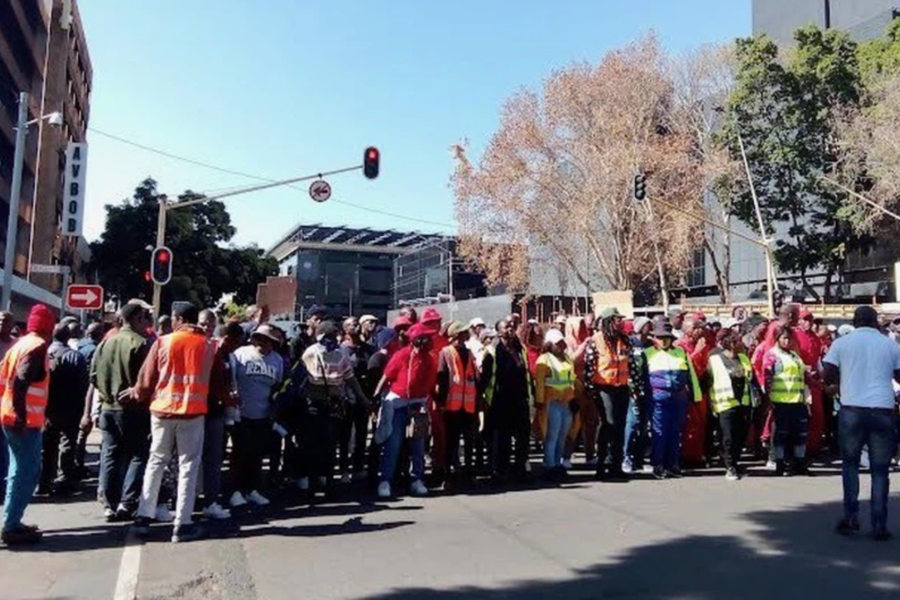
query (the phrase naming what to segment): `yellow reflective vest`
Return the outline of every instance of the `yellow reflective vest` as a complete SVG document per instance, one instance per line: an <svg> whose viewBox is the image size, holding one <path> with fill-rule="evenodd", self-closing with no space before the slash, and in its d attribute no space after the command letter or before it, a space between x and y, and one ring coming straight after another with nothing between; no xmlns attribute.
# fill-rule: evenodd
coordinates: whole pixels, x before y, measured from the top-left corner
<svg viewBox="0 0 900 600"><path fill-rule="evenodd" d="M748 357L743 353L736 355L744 371L746 383L744 387L743 394L740 399L735 398L731 377L724 363L721 353L710 354L709 363L709 372L712 377L712 385L710 391L710 400L713 413L717 415L738 406L751 406L751 385L753 374L752 365Z"/></svg>

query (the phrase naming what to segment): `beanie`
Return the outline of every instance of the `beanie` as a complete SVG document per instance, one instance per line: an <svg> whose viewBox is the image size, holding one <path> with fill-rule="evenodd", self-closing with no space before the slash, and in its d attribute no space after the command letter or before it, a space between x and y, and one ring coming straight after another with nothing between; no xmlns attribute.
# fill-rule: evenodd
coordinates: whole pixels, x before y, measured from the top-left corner
<svg viewBox="0 0 900 600"><path fill-rule="evenodd" d="M44 304L37 304L31 310L27 322L27 332L34 332L48 338L52 336L54 328L56 324L56 318L53 312Z"/></svg>

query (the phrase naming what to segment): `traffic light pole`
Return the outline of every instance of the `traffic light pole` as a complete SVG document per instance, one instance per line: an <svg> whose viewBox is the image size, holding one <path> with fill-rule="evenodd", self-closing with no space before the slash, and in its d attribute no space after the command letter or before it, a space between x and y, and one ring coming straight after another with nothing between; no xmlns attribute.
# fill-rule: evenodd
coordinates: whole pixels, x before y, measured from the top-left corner
<svg viewBox="0 0 900 600"><path fill-rule="evenodd" d="M165 195L159 196L159 210L156 243L157 249L165 245L166 215L168 211L186 207L207 202L219 200L239 195L292 184L363 169L364 165L355 166L283 180L274 180L267 183L255 185L224 193L180 202L169 203ZM154 282L153 297L153 303L154 320L158 321L160 312L162 285Z"/></svg>

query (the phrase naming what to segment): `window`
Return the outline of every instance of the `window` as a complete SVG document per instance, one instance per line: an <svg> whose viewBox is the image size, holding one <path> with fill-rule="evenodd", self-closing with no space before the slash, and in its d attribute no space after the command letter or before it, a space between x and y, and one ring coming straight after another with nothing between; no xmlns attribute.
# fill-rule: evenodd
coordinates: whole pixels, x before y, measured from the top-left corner
<svg viewBox="0 0 900 600"><path fill-rule="evenodd" d="M706 285L706 254L705 249L700 248L693 251L691 265L686 274L686 283L687 287L698 287Z"/></svg>

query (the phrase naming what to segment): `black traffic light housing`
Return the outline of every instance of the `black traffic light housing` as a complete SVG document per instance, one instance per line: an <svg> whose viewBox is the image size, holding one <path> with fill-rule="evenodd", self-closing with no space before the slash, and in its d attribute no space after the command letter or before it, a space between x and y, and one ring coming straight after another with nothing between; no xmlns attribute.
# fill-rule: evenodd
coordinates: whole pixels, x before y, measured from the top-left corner
<svg viewBox="0 0 900 600"><path fill-rule="evenodd" d="M172 279L172 272L173 256L172 251L167 247L161 246L154 249L152 254L150 274L153 282L159 285L166 285Z"/></svg>
<svg viewBox="0 0 900 600"><path fill-rule="evenodd" d="M646 174L640 173L634 176L634 187L633 194L635 200L640 201L644 200L646 196Z"/></svg>
<svg viewBox="0 0 900 600"><path fill-rule="evenodd" d="M364 159L363 168L365 177L369 179L374 179L378 177L380 166L380 151L375 147L367 147L364 153Z"/></svg>

